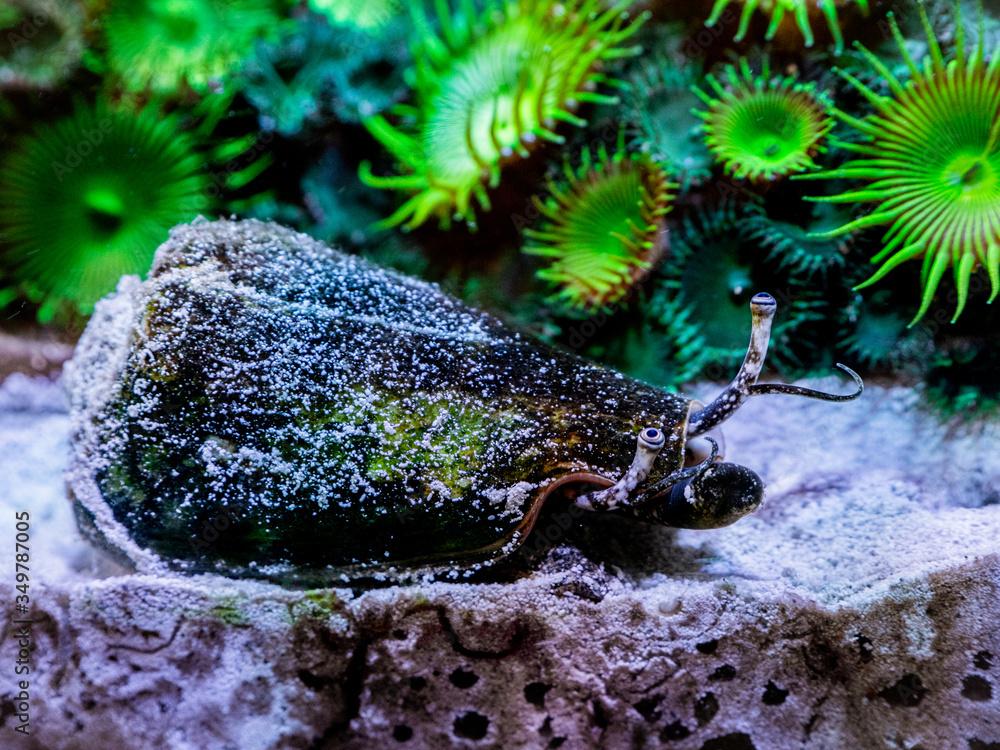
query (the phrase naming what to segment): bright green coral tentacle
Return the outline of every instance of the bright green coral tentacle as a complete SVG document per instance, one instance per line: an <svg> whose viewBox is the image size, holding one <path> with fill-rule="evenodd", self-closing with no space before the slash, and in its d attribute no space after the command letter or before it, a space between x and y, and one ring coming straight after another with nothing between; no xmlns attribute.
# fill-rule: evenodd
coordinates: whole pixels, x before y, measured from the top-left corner
<svg viewBox="0 0 1000 750"><path fill-rule="evenodd" d="M577 169L566 163L564 170L565 180L549 182L549 196L544 200L535 197L535 205L543 218L539 228L524 231L528 240L523 252L552 259L550 265L538 272L538 276L559 289L554 299L559 305L587 311L602 309L620 301L644 278L666 249L665 218L671 207L671 185L664 170L646 154L628 154L620 143L618 150L611 156L602 145L594 157L589 149L584 149Z"/></svg>
<svg viewBox="0 0 1000 750"><path fill-rule="evenodd" d="M791 76L772 76L766 59L760 75L755 75L744 57L737 66L726 65L721 79L711 74L705 77L709 92L698 88L693 89L708 109L695 112L703 121L706 144L717 159L734 178L760 182L773 181L781 177L814 168L813 156L825 150L823 142L833 125L827 97L811 83L801 83Z"/></svg>
<svg viewBox="0 0 1000 750"><path fill-rule="evenodd" d="M872 259L881 268L857 289L874 284L903 262L923 257L922 301L911 325L925 315L949 266L953 271L956 294L954 320L960 316L967 301L972 275L977 266L986 268L991 288L990 302L1000 293L1000 56L995 50L987 61L981 40L970 55L960 33L953 58L945 59L921 5L920 14L927 34L929 53L919 65L907 55L895 18L889 20L912 77L904 83L893 77L888 81L890 96L881 96L853 77L845 76L871 104L874 111L862 120L838 111L839 118L861 133L861 142L839 144L859 156L838 167L803 178L863 180L866 187L814 200L840 203L869 202L875 205L869 214L825 234L831 236L875 226L888 226L882 250Z"/></svg>
<svg viewBox="0 0 1000 750"><path fill-rule="evenodd" d="M812 47L814 43L811 15L822 15L825 19L838 54L843 50L843 39L836 0L716 0L705 26L713 27L720 20L727 9L735 3L743 5L735 41L742 41L746 36L751 19L757 10L770 15L770 21L764 38L769 41L775 37L786 16L791 17L801 33L806 47ZM855 0L855 4L867 16L869 9L868 0Z"/></svg>
<svg viewBox="0 0 1000 750"><path fill-rule="evenodd" d="M648 15L629 16L627 10L633 3L623 0L608 6L600 0L510 0L488 3L486 10L476 13L470 0L463 0L455 10L444 0L436 3L440 31L434 31L419 2L411 4L417 36L413 46L414 67L413 90L414 106L397 109L401 122L395 125L379 115L365 122L370 131L394 157L404 175L414 176L419 183L383 183L364 166L360 176L371 185L410 193L409 201L382 223L415 228L434 215L445 226L456 217L474 227L476 206L488 211L486 188L497 186L504 163L527 154L537 140L563 141L556 131L560 121L582 126L586 122L574 113L580 103L616 101L595 91L600 83L610 82L599 71L604 62L635 54L638 49L624 46Z"/></svg>

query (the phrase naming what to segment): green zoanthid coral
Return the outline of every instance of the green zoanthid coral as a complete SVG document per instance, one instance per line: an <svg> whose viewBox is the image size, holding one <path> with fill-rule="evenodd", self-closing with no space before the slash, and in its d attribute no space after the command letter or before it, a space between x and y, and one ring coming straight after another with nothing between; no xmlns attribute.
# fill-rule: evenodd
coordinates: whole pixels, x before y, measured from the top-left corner
<svg viewBox="0 0 1000 750"><path fill-rule="evenodd" d="M833 125L829 100L811 83L802 83L792 75L774 76L766 58L760 74L754 74L746 58L741 58L737 65L726 65L721 79L712 74L705 76L708 90L694 89L707 109L698 111L709 150L733 177L754 182L767 182L814 168L813 156L824 150L824 142Z"/></svg>
<svg viewBox="0 0 1000 750"><path fill-rule="evenodd" d="M881 251L871 260L881 267L857 289L875 284L903 262L922 258L922 299L912 324L924 317L948 268L953 270L956 292L954 321L960 316L967 302L972 274L979 266L986 269L991 285L991 302L1000 291L1000 55L994 49L988 59L981 38L970 54L959 18L954 54L946 59L922 6L918 10L927 35L928 53L920 63L911 58L895 18L890 18L890 27L909 68L910 78L904 82L886 68L877 56L860 47L871 66L885 78L889 94L881 95L849 74L844 74L874 110L863 118L838 109L837 117L860 134L861 140L838 144L858 157L836 167L807 177L863 181L865 185L834 196L817 197L816 201L875 204L868 214L827 233L827 237L869 227L888 226Z"/></svg>
<svg viewBox="0 0 1000 750"><path fill-rule="evenodd" d="M527 238L524 252L550 259L550 264L537 275L557 287L555 301L571 309L598 310L619 302L644 278L666 249L665 217L671 207L671 184L664 169L645 154L629 154L621 142L612 156L602 144L594 158L589 148L583 148L577 169L566 163L562 180L550 180L547 199L534 198L534 203L542 217L541 226L524 231Z"/></svg>
<svg viewBox="0 0 1000 750"><path fill-rule="evenodd" d="M907 327L907 318L899 312L899 307L889 290L881 290L867 299L858 298L848 306L848 316L852 325L842 337L839 344L844 353L852 359L869 367L892 365L898 370L902 370L903 366L918 359L916 355L919 341Z"/></svg>
<svg viewBox="0 0 1000 750"><path fill-rule="evenodd" d="M722 379L740 363L746 351L746 331L749 319L749 299L762 288L782 291L782 315L775 325L771 361L785 368L797 365L787 341L800 326L817 318L816 304L799 285L777 275L759 263L760 248L740 229L749 209L725 201L719 206L689 213L671 236L671 251L653 291L650 309L655 311L663 334L679 345L691 349L691 332L696 333L698 357L702 375Z"/></svg>
<svg viewBox="0 0 1000 750"><path fill-rule="evenodd" d="M774 38L786 16L792 17L803 38L806 47L812 47L814 43L811 15L821 13L825 18L837 52L843 49L843 35L841 31L837 5L837 0L757 0L736 0L742 7L735 41L742 41L746 36L751 19L756 11L760 10L770 16L769 24L764 38L769 41ZM714 26L723 16L734 0L715 0L710 16L706 22L706 26ZM868 0L855 0L855 4L867 15L869 8Z"/></svg>
<svg viewBox="0 0 1000 750"><path fill-rule="evenodd" d="M107 44L107 54L110 67L131 90L151 89L157 93L173 93L184 83L201 92L223 79L252 51L255 40L265 36L279 26L281 19L276 0L112 0L103 21Z"/></svg>
<svg viewBox="0 0 1000 750"><path fill-rule="evenodd" d="M259 112L262 130L277 132L287 137L294 136L305 128L324 125L333 114L340 122L356 122L383 110L397 100L403 89L401 78L387 62L389 51L362 33L348 27L336 27L306 19L286 26L281 37L274 41L257 43L254 53L244 64L240 80L240 90Z"/></svg>
<svg viewBox="0 0 1000 750"><path fill-rule="evenodd" d="M712 158L702 136L701 121L693 111L698 101L691 88L701 77L701 67L692 61L679 65L663 54L641 65L629 79L630 86L627 98L627 113L635 125L634 146L648 152L661 163L678 182L683 190L702 184L711 177Z"/></svg>
<svg viewBox="0 0 1000 750"><path fill-rule="evenodd" d="M767 250L767 259L801 277L823 276L835 270L844 268L848 261L848 253L855 239L853 234L824 237L821 233L840 226L851 218L850 211L841 205L824 203L809 203L799 200L790 200L786 194L762 210L751 212L741 224L741 230Z"/></svg>
<svg viewBox="0 0 1000 750"><path fill-rule="evenodd" d="M627 11L632 2L604 3L600 0L491 0L481 12L471 0L462 0L454 10L445 2L437 2L439 31L435 31L418 2L411 6L417 31L413 48L413 104L395 109L401 121L396 126L380 115L366 120L367 128L397 161L402 173L394 176L374 176L368 164L362 164L362 180L374 187L397 190L410 196L383 224L415 228L434 216L446 227L454 217L474 226L477 203L483 211L490 207L487 189L498 185L504 163L526 155L537 141L563 142L556 130L560 122L587 124L575 111L581 103L614 103L618 100L597 91L599 84L609 82L600 70L605 62L636 54L636 48L624 46L648 15L631 16Z"/></svg>
<svg viewBox="0 0 1000 750"><path fill-rule="evenodd" d="M687 216L672 237L671 258L664 283L659 284L657 306L670 315L662 316L667 332L675 337L691 327L698 330L702 351L702 362L728 368L737 363L745 350L748 302L757 289L751 261L739 232L739 222L742 212L729 204ZM674 324L680 310L686 311L682 326L677 329Z"/></svg>
<svg viewBox="0 0 1000 750"><path fill-rule="evenodd" d="M81 312L89 312L96 300L113 289L122 274L142 274L148 271L155 248L166 239L169 227L190 220L209 207L204 163L191 140L177 129L175 121L148 110L136 113L101 105L82 107L70 116L20 139L0 168L0 234L5 242L4 265L11 268L16 278L38 289L46 297L74 302Z"/></svg>

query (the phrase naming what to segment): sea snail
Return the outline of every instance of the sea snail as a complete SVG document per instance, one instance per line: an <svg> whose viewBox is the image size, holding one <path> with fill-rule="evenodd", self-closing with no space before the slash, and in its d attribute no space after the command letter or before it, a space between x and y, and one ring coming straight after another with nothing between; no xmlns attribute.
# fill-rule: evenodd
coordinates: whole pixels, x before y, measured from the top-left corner
<svg viewBox="0 0 1000 750"><path fill-rule="evenodd" d="M98 304L67 374L74 422L69 488L82 531L134 569L260 578L297 586L435 576L463 577L507 559L524 544L547 502L627 514L673 526L705 529L731 523L760 505L764 486L755 473L735 464L718 462L718 447L695 456L688 439L711 432L753 394L784 393L836 401L855 399L863 388L857 374L841 366L858 384L855 392L841 397L791 385L758 384L776 304L767 293L753 297L751 344L738 375L716 400L704 407L535 341L486 313L468 307L432 285L383 269L277 225L253 221L198 221L178 228L158 251L148 281L126 276L115 293Z"/></svg>

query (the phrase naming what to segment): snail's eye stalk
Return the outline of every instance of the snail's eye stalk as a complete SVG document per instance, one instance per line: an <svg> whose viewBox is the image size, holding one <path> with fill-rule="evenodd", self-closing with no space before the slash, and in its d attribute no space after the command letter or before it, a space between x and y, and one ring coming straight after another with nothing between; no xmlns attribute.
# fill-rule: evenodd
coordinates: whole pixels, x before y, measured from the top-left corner
<svg viewBox="0 0 1000 750"><path fill-rule="evenodd" d="M590 510L610 510L620 505L627 503L632 492L649 476L656 458L665 444L666 438L664 431L654 427L646 427L639 431L635 456L631 465L622 478L612 486L605 489L589 493L576 498L575 502L577 506Z"/></svg>
<svg viewBox="0 0 1000 750"><path fill-rule="evenodd" d="M846 395L831 394L804 387L778 383L757 384L769 344L771 328L777 305L775 298L768 293L757 293L751 300L752 326L751 337L746 356L735 378L717 398L705 407L691 414L688 425L687 436L694 437L706 433L727 419L752 395L773 394L796 395L830 401L848 401L859 397L863 391L863 381L854 371L839 362L836 367L850 376L858 387L855 392Z"/></svg>

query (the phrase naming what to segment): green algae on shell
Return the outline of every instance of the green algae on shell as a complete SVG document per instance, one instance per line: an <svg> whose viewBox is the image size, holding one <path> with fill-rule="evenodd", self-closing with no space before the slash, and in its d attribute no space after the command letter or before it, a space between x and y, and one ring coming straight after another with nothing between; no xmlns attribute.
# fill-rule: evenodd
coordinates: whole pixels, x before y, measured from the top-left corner
<svg viewBox="0 0 1000 750"><path fill-rule="evenodd" d="M485 313L472 310L425 283L384 270L275 225L250 222L196 222L176 229L158 253L148 282L126 277L116 294L99 304L68 375L76 424L70 484L82 529L142 570L172 569L264 578L303 585L328 582L343 574L387 575L420 563L492 560L521 543L538 515L538 495L557 478L580 472L614 477L635 452L635 435L646 424L663 425L668 438L650 477L652 484L683 464L689 399L660 391L524 338Z"/></svg>

